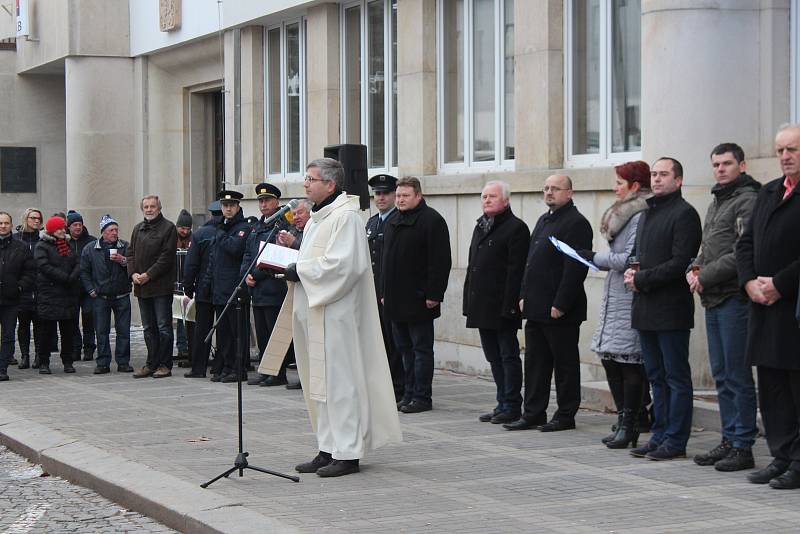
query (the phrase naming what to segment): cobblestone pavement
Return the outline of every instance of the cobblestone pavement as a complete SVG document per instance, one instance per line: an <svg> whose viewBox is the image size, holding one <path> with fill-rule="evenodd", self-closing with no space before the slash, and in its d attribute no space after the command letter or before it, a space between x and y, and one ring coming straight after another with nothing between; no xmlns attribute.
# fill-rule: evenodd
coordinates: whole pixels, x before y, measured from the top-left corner
<svg viewBox="0 0 800 534"><path fill-rule="evenodd" d="M690 459L662 463L633 458L625 451L611 451L599 443L614 419L611 415L581 410L575 431L546 434L535 431L506 432L498 425L477 422L477 416L493 406L494 384L485 380L437 371L434 382L434 411L401 416L405 442L380 449L362 461L362 473L331 480L303 474L300 484L252 471L217 482L209 489L307 532L457 532L461 533L512 532L782 532L797 531L800 524L800 491L781 491L746 483L744 472L726 474L694 465ZM92 375L93 363L80 363L76 375L64 375L56 362L51 377L10 368L11 381L0 384L4 407L74 438L198 485L232 465L236 454L236 384L219 384L200 379L184 379L180 368L172 378L133 380L129 374ZM294 465L316 455L316 447L300 392L277 388L244 386L245 446L253 465L291 473ZM713 447L721 437L716 433L696 428L689 443L688 457ZM134 365L141 365L145 356L140 333L134 332ZM769 463L765 443L760 438L755 449L758 467Z"/></svg>
<svg viewBox="0 0 800 534"><path fill-rule="evenodd" d="M31 464L21 457L0 446L0 534L50 533L118 533L129 532L168 533L173 531L140 514L123 509L92 491L75 485L56 477L44 476L40 467Z"/></svg>

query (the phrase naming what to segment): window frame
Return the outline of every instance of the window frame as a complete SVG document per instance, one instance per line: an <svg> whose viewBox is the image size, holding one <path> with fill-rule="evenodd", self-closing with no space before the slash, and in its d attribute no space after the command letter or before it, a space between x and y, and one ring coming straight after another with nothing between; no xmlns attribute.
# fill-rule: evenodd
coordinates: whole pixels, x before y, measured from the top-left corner
<svg viewBox="0 0 800 534"><path fill-rule="evenodd" d="M444 157L445 133L443 114L444 106L444 2L450 0L437 0L436 13L437 97L437 164L440 171L446 173L464 173L478 171L514 171L516 158L504 159L506 142L505 135L505 30L506 26L504 6L506 0L494 0L493 10L494 16L494 47L495 99L494 124L495 158L490 161L474 161L474 93L473 89L474 69L474 33L473 0L464 0L463 20L464 36L463 40L464 74L463 110L464 116L464 144L463 148L464 162L446 162Z"/></svg>
<svg viewBox="0 0 800 534"><path fill-rule="evenodd" d="M625 152L611 152L613 134L612 107L613 94L611 69L613 45L612 40L613 9L611 3L604 0L600 1L600 33L599 102L600 146L597 154L575 154L573 148L573 124L574 114L572 93L574 86L573 73L574 57L572 24L573 20L572 0L564 0L564 46L565 50L564 65L564 115L565 119L564 130L565 167L570 168L614 165L642 158L642 150ZM640 129L641 127L641 103L644 99L640 88Z"/></svg>
<svg viewBox="0 0 800 534"><path fill-rule="evenodd" d="M306 33L307 25L305 16L300 16L280 21L282 22L263 27L264 107L263 119L264 135L264 176L269 179L282 178L296 178L304 175L307 158L307 122ZM286 71L287 35L287 27L296 24L298 28L300 95L299 132L300 149L299 158L299 170L295 172L287 172L288 162L288 143L287 130L288 112ZM278 29L280 32L279 44L280 114L280 173L270 173L270 102L269 71L270 67L269 48L269 32Z"/></svg>
<svg viewBox="0 0 800 534"><path fill-rule="evenodd" d="M392 0L377 0L383 2L383 34L384 82L384 165L379 167L370 167L372 148L369 143L369 135L370 121L368 100L369 76L369 53L368 32L369 4L376 0L354 0L340 3L339 15L340 41L340 135L343 144L345 141L348 123L346 90L346 60L345 11L354 7L359 7L360 59L359 69L361 80L359 107L360 111L360 143L367 147L367 163L369 175L384 172L396 175L397 167L393 162L398 159L394 153L394 141L393 136L395 132L393 93L396 89L393 75L395 67L392 55L392 21L394 16Z"/></svg>

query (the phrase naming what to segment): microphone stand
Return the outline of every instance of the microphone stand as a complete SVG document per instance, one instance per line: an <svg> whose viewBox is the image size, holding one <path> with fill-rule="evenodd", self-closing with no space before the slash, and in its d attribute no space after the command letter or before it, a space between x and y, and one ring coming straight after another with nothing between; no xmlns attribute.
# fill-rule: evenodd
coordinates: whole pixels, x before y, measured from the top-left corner
<svg viewBox="0 0 800 534"><path fill-rule="evenodd" d="M255 466L249 464L247 459L249 452L244 452L243 441L242 357L245 352L243 341L246 337L249 345L249 324L248 315L244 310L245 303L248 298L247 291L244 287L246 278L255 266L263 250L271 240L278 226L274 225L267 238L259 247L258 251L243 276L230 296L222 312L217 318L205 339L204 343L209 343L213 334L235 300L235 305L237 321L236 354L237 393L238 437L238 453L232 467L199 486L206 488L221 478L225 478L238 469L239 477L243 477L244 470L249 469L298 482L300 481L299 477ZM247 321L247 328L244 327Z"/></svg>

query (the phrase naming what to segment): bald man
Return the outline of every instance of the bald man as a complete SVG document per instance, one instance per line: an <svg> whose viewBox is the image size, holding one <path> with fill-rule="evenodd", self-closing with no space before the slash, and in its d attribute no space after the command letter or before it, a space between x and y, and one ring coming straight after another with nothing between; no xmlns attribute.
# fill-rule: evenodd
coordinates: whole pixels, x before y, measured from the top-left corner
<svg viewBox="0 0 800 534"><path fill-rule="evenodd" d="M548 240L551 235L579 250L592 246L592 229L585 217L579 213L572 200L573 192L571 179L565 175L553 175L546 179L543 192L548 211L539 218L533 231L523 277L519 306L526 321L525 330L524 384L525 388L522 417L515 422L503 425L508 430L522 430L536 428L544 432L575 429L575 416L580 404L580 374L578 345L580 324L586 320L587 300L583 285L588 270L586 266L560 253ZM552 373L555 373L558 408L548 423L547 418Z"/></svg>

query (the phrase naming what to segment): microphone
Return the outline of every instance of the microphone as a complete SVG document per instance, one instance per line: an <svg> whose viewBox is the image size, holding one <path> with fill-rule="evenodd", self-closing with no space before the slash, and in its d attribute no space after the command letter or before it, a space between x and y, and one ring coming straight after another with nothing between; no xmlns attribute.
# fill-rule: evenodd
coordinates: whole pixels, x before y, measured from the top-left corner
<svg viewBox="0 0 800 534"><path fill-rule="evenodd" d="M289 211L296 208L300 203L300 201L296 199L293 199L274 213L265 220L263 224L267 226L284 216Z"/></svg>

